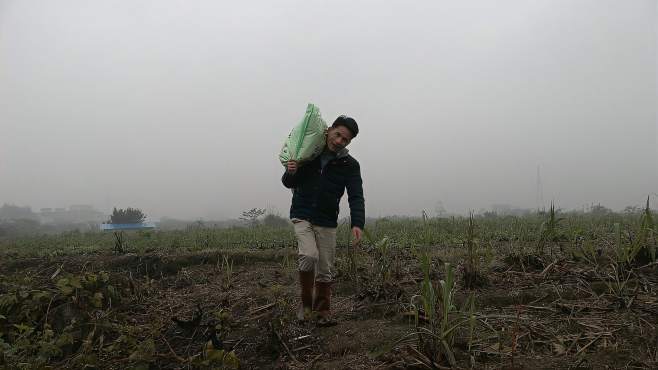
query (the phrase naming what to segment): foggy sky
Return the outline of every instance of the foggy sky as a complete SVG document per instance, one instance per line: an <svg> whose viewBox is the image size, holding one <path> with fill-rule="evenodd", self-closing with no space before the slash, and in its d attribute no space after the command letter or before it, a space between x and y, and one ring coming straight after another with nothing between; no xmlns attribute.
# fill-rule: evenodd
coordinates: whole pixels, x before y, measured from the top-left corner
<svg viewBox="0 0 658 370"><path fill-rule="evenodd" d="M544 200L567 209L598 202L615 209L641 203L649 193L658 193L657 96L658 5L655 0L619 1L615 0L401 1L63 1L0 0L0 202L41 208L90 203L105 212L114 207L139 207L151 216L220 219L240 216L240 211L255 207L269 208L287 216L291 193L279 183L283 168L276 158L286 135L302 117L307 103L316 103L329 124L339 113L354 116L362 131L348 148L361 164L368 216L432 213L440 200L448 212L463 212L502 203L531 208L536 207L537 169L540 165ZM349 214L344 198L341 215Z"/></svg>

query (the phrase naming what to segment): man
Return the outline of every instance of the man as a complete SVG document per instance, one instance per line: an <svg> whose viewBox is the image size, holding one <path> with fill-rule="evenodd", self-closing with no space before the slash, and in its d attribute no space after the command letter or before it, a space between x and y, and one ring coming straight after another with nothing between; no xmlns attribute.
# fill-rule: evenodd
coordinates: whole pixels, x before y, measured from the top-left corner
<svg viewBox="0 0 658 370"><path fill-rule="evenodd" d="M294 189L290 214L298 241L299 269L299 277L301 288L301 306L297 317L304 322L316 316L318 326L327 326L337 324L330 316L330 307L336 245L336 231L340 200L347 189L351 220L351 227L354 246L361 241L365 220L365 210L360 167L356 159L349 155L346 147L358 133L358 125L353 118L340 115L326 132L326 146L322 154L300 167L296 161L289 161L282 180L285 187Z"/></svg>

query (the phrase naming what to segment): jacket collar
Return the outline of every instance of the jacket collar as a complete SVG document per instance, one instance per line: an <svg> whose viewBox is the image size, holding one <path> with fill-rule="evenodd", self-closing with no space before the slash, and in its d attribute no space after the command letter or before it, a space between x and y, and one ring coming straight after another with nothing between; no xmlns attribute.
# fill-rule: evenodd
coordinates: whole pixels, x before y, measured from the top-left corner
<svg viewBox="0 0 658 370"><path fill-rule="evenodd" d="M325 153L329 153L333 154L333 159L339 159L347 157L349 153L349 151L347 148L343 148L343 149L336 153L330 152L325 146L325 149L323 153L320 155L324 155Z"/></svg>

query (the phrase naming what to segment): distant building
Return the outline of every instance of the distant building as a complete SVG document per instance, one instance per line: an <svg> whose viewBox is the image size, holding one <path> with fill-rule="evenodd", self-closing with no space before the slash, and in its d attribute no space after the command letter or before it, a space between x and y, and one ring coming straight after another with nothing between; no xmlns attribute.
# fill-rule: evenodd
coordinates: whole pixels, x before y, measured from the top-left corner
<svg viewBox="0 0 658 370"><path fill-rule="evenodd" d="M81 223L101 223L107 220L108 216L97 210L90 205L71 205L68 210L65 208L41 208L38 214L41 222L47 224Z"/></svg>
<svg viewBox="0 0 658 370"><path fill-rule="evenodd" d="M30 207L23 207L10 204L4 204L0 209L0 220L19 220L24 219L33 220L37 220L38 216L33 212Z"/></svg>
<svg viewBox="0 0 658 370"><path fill-rule="evenodd" d="M69 208L70 211L92 211L94 210L93 206L89 205L71 205Z"/></svg>

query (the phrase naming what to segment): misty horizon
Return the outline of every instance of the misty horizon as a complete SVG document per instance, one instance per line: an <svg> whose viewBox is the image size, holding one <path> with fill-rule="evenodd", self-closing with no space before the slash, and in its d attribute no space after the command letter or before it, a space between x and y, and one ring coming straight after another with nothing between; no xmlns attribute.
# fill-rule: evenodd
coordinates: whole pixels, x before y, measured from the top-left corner
<svg viewBox="0 0 658 370"><path fill-rule="evenodd" d="M187 4L172 1L100 2L71 1L49 2L0 0L0 203L31 207L33 211L86 203L103 212L126 207L140 208L151 218L226 220L238 218L245 209L264 208L287 218L291 194L279 181L284 169L276 158L288 133L302 117L307 103L316 103L329 125L340 114L350 115L358 121L361 132L347 149L361 163L367 216L419 216L423 210L434 215L440 203L447 213L464 214L501 205L529 209L554 205L568 211L597 203L615 210L658 202L658 2L651 0L628 2L587 0L577 2L562 0L452 3L422 2L361 3L351 2L316 3L297 1L228 4L204 1ZM350 214L344 196L340 218Z"/></svg>

